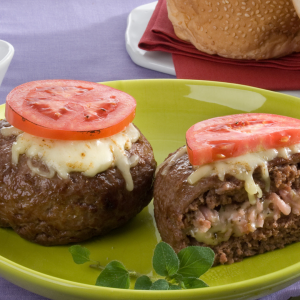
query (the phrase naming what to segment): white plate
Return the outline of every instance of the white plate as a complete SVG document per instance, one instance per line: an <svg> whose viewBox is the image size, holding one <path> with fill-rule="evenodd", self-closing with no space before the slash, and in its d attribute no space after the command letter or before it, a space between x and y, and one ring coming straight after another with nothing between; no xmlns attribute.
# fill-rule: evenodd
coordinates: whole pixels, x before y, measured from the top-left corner
<svg viewBox="0 0 300 300"><path fill-rule="evenodd" d="M146 51L139 48L138 44L146 28L154 10L156 6L157 2L158 1L140 6L132 10L128 17L127 23L127 27L125 35L126 47L127 51L134 63L145 68L172 75L176 75L171 53L169 53L158 51ZM280 91L283 93L298 97L300 98L300 91L299 90L295 91Z"/></svg>
<svg viewBox="0 0 300 300"><path fill-rule="evenodd" d="M157 2L155 2L140 6L134 9L128 16L126 34L125 33L126 47L127 51L131 58L136 64L146 68L165 73L175 75L175 70L171 54L169 53L157 51L150 51L150 52L143 50L138 47L138 44L146 28L154 10L156 6Z"/></svg>

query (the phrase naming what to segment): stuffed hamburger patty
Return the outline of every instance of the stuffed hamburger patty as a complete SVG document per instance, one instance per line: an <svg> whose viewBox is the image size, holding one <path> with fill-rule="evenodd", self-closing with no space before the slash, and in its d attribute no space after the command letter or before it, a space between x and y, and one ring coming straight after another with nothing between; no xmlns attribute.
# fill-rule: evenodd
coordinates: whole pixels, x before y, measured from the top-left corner
<svg viewBox="0 0 300 300"><path fill-rule="evenodd" d="M0 142L1 152L0 167L1 171L0 204L0 227L12 227L21 237L43 245L56 245L82 241L95 236L104 234L124 224L142 210L152 200L153 181L156 164L151 146L144 136L132 123L135 113L136 102L130 95L100 84L81 81L65 80L46 80L26 83L14 89L7 97L6 110L6 120L0 121Z"/></svg>
<svg viewBox="0 0 300 300"><path fill-rule="evenodd" d="M300 121L292 118L267 114L241 114L216 118L197 123L188 130L186 136L187 144L173 153L162 163L157 171L154 190L154 206L156 223L163 240L171 245L177 252L190 245L210 246L216 254L215 264L233 263L246 257L283 247L288 244L300 240L300 172L299 168L300 158Z"/></svg>

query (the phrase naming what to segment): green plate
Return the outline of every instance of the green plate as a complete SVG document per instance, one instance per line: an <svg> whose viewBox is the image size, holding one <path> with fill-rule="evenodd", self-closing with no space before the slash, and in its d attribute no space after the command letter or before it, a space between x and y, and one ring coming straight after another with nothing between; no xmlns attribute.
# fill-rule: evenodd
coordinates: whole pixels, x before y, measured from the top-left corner
<svg viewBox="0 0 300 300"><path fill-rule="evenodd" d="M242 262L213 268L202 277L211 287L201 289L172 291L142 291L113 289L94 286L99 271L89 268L88 264L77 265L73 262L67 246L45 247L34 244L22 239L10 229L0 229L0 275L17 285L36 293L52 299L200 299L255 299L284 288L300 279L300 243L295 243L283 249L246 259ZM157 162L161 163L166 156L185 143L185 132L192 124L205 119L223 115L250 112L261 112L278 114L300 118L300 99L290 96L245 86L214 82L183 80L133 80L127 81L106 82L105 84L124 91L135 97L137 102L136 124L152 144ZM129 269L145 274L153 273L151 260L154 248L160 238L155 226L152 203L124 227L116 230L106 236L93 239L81 244L90 249L92 258L106 264L112 260L119 260ZM4 115L4 106L1 106L0 114Z"/></svg>

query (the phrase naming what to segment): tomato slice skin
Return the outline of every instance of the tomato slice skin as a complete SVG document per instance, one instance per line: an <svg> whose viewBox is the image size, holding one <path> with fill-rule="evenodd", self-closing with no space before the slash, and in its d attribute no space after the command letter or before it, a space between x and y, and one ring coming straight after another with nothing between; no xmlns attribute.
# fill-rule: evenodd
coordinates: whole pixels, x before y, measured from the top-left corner
<svg viewBox="0 0 300 300"><path fill-rule="evenodd" d="M25 83L12 90L8 95L6 101L6 108L5 115L8 122L17 128L33 135L51 139L72 140L80 140L102 138L113 135L121 131L132 122L135 116L136 102L134 98L126 93L101 84L91 82L74 80L42 80Z"/></svg>
<svg viewBox="0 0 300 300"><path fill-rule="evenodd" d="M191 164L197 166L232 157L235 157L246 154L275 148L276 149L291 146L300 142L300 120L289 117L271 114L261 113L248 113L218 117L200 122L190 127L186 133L186 141L189 158Z"/></svg>

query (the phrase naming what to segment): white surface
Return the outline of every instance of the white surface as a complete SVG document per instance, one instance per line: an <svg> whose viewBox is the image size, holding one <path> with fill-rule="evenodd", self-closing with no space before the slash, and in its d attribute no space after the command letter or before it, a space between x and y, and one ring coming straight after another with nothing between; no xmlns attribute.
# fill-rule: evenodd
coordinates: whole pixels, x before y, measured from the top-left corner
<svg viewBox="0 0 300 300"><path fill-rule="evenodd" d="M138 44L146 28L154 10L158 1L144 5L140 6L131 11L128 17L127 23L127 27L125 36L126 46L127 51L134 63L143 67L157 71L173 75L176 75L171 53L156 51L146 51L139 48ZM292 95L300 98L300 91L299 90L295 91L281 91L282 93ZM294 2L300 1L300 0L294 0Z"/></svg>
<svg viewBox="0 0 300 300"><path fill-rule="evenodd" d="M10 63L12 58L14 54L14 47L9 43L5 41L1 40L0 41L0 86L2 82Z"/></svg>
<svg viewBox="0 0 300 300"><path fill-rule="evenodd" d="M300 1L298 0L293 0L293 3L296 11L299 16L300 16Z"/></svg>
<svg viewBox="0 0 300 300"><path fill-rule="evenodd" d="M131 58L136 64L146 68L165 73L175 75L175 70L174 65L172 59L172 55L169 53L157 51L146 51L139 48L138 44L146 28L154 10L156 6L157 2L153 2L145 5L140 6L136 8L129 14L127 22L127 27L125 36L126 46L127 51Z"/></svg>

